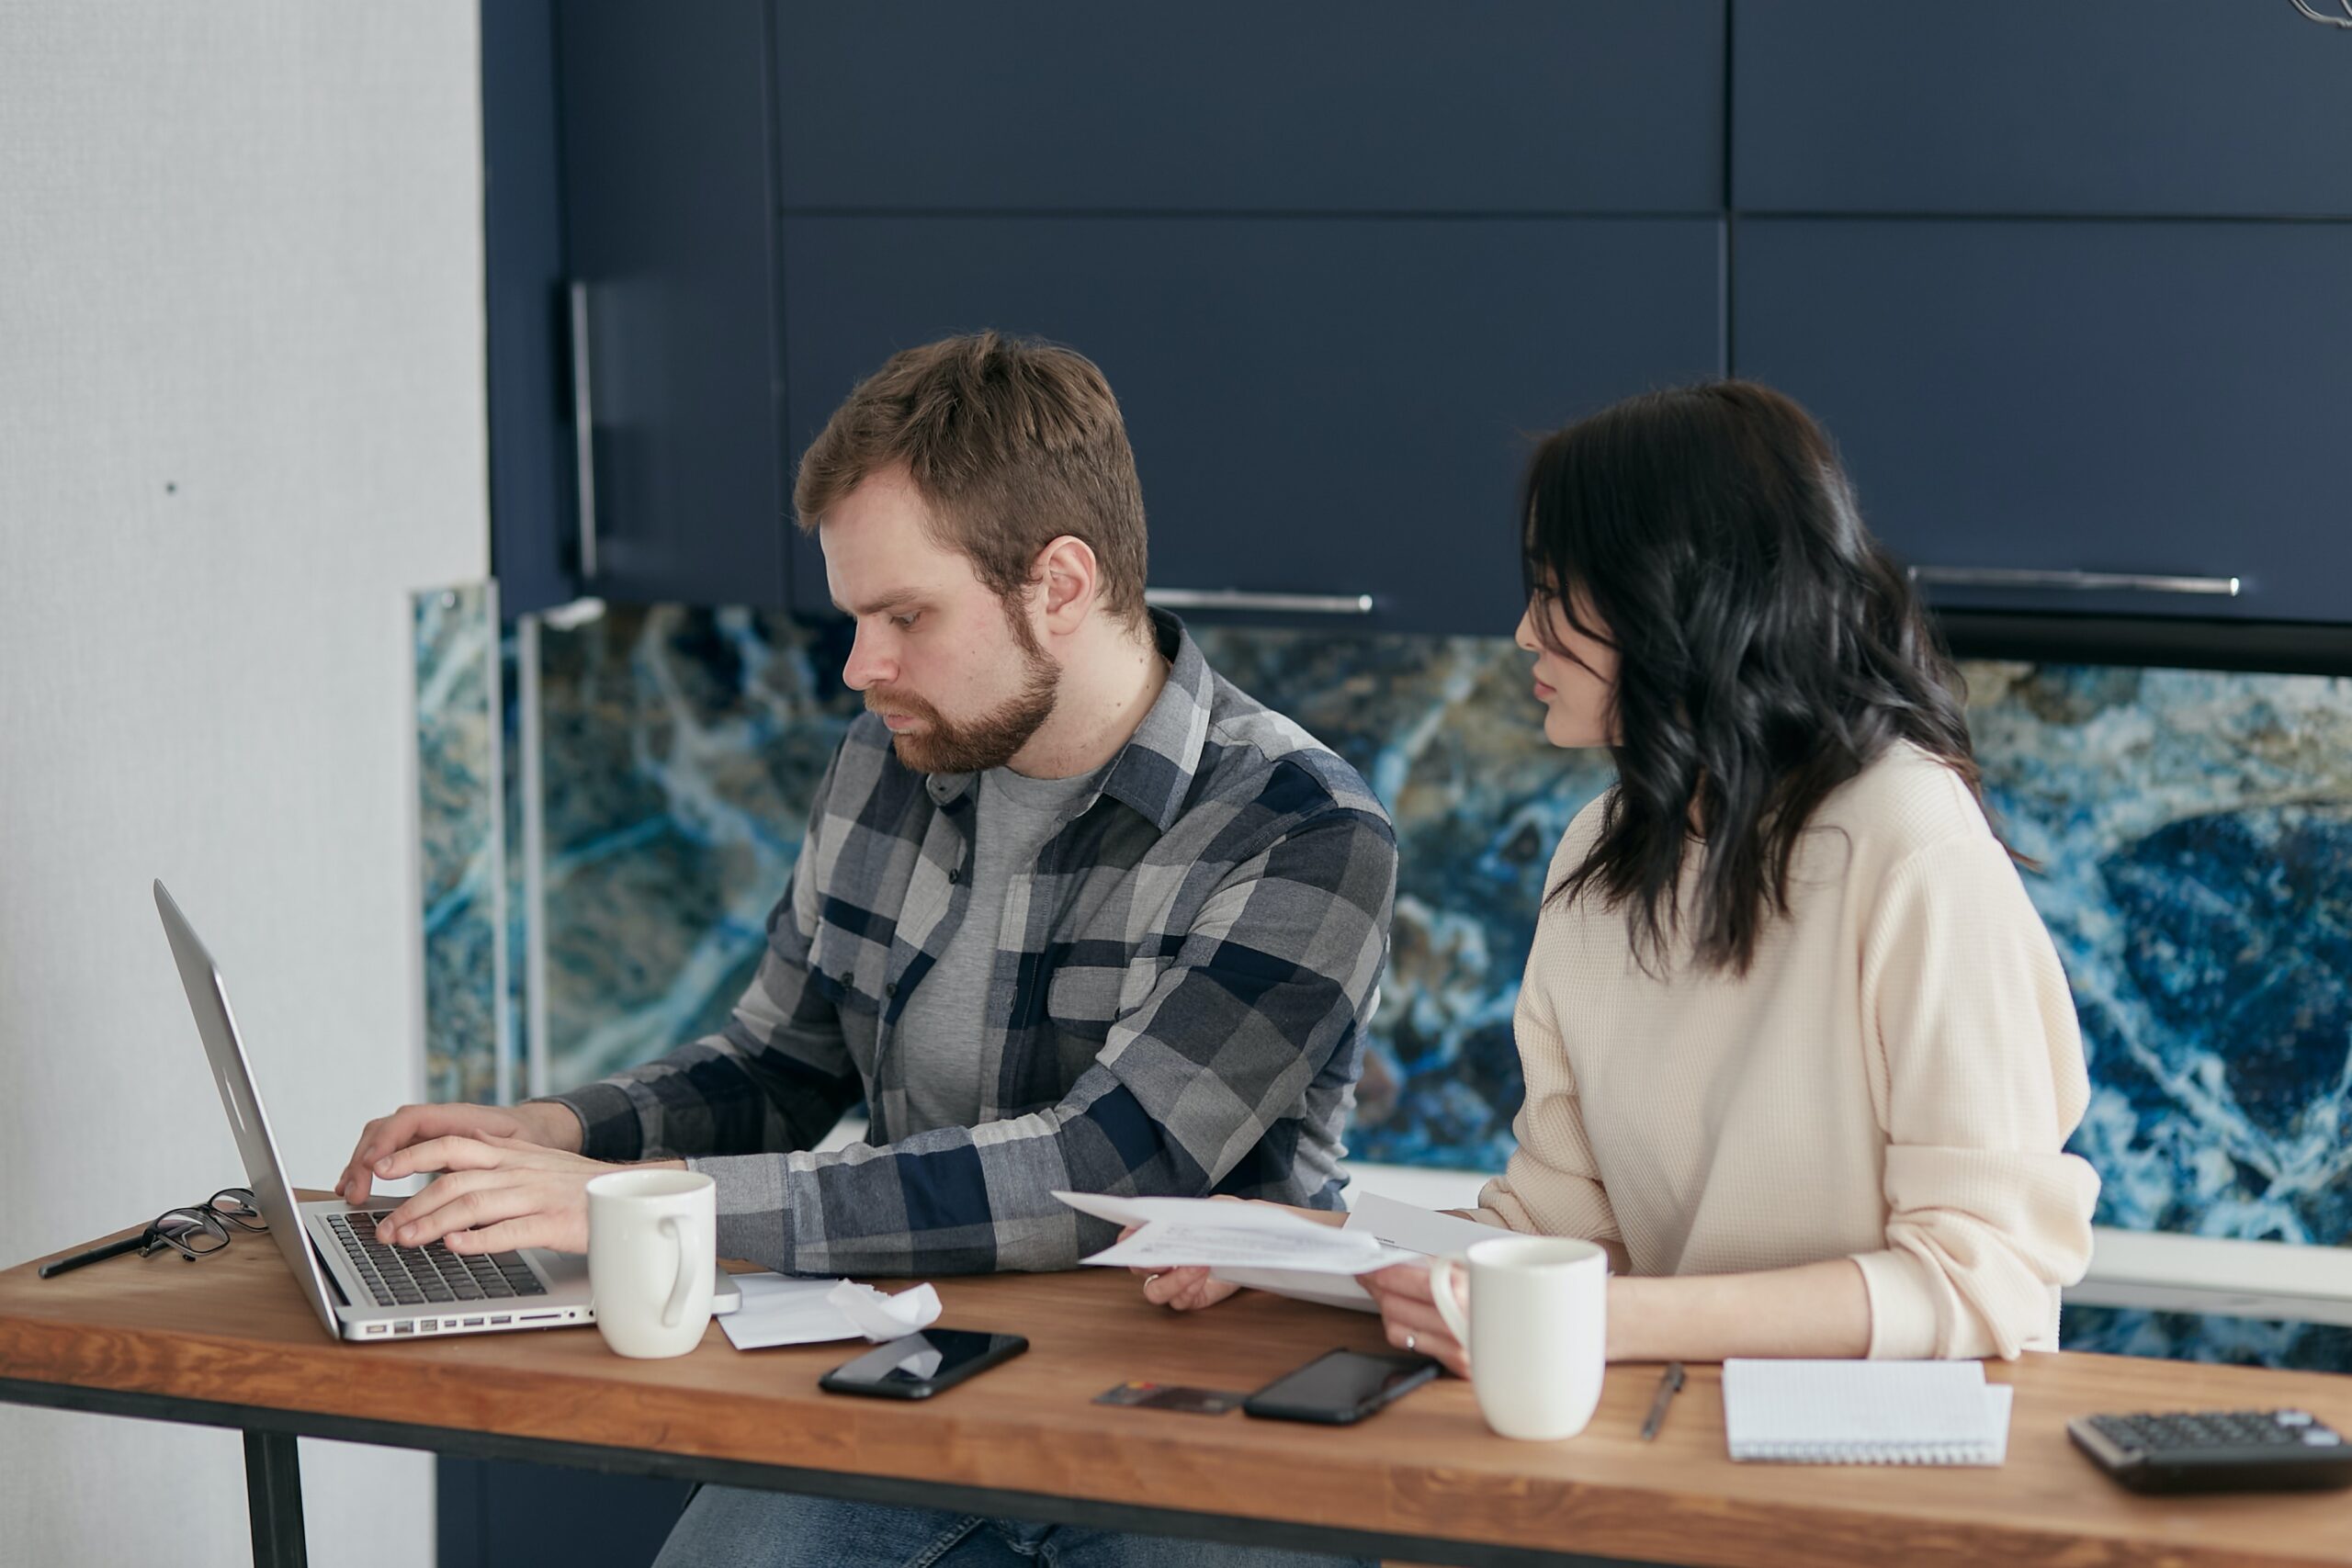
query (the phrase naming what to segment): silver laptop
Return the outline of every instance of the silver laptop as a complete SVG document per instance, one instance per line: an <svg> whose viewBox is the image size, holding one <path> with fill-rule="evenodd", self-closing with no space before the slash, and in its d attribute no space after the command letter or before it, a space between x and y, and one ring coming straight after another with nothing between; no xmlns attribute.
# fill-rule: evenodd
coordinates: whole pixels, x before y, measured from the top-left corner
<svg viewBox="0 0 2352 1568"><path fill-rule="evenodd" d="M586 1258L536 1248L485 1255L456 1255L437 1241L424 1247L393 1247L376 1241L374 1221L401 1201L389 1196L370 1209L355 1209L338 1201L295 1202L232 1014L220 970L167 890L157 880L153 895L259 1209L274 1241L330 1334L351 1339L468 1334L593 1323ZM715 1287L714 1312L729 1312L741 1305L741 1291L722 1269Z"/></svg>

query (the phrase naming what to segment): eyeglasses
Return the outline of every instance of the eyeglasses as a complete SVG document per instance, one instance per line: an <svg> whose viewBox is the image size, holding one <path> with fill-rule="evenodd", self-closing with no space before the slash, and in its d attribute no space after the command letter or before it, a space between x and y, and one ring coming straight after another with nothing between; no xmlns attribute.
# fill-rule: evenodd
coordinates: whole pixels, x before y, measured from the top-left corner
<svg viewBox="0 0 2352 1568"><path fill-rule="evenodd" d="M230 1188L216 1192L202 1204L172 1209L158 1216L141 1232L41 1266L37 1272L43 1279L133 1250L143 1258L169 1247L190 1261L228 1246L234 1229L255 1233L267 1231L267 1221L258 1209L254 1194L246 1188Z"/></svg>
<svg viewBox="0 0 2352 1568"><path fill-rule="evenodd" d="M227 1246L232 1238L231 1225L248 1232L266 1232L266 1221L258 1210L254 1193L249 1189L232 1188L215 1192L203 1205L175 1208L155 1218L138 1240L140 1256L146 1257L168 1245L190 1260Z"/></svg>

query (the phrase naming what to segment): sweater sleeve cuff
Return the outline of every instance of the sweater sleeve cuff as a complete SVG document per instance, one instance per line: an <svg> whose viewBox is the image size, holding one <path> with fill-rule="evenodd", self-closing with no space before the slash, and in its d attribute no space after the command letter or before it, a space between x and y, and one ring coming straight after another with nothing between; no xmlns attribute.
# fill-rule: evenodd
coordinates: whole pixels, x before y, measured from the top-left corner
<svg viewBox="0 0 2352 1568"><path fill-rule="evenodd" d="M763 1155L691 1157L684 1162L689 1169L711 1176L716 1187L716 1251L719 1258L744 1259L782 1273L797 1272L793 1258L795 1231L788 1195L788 1156Z"/></svg>
<svg viewBox="0 0 2352 1568"><path fill-rule="evenodd" d="M1937 1353L1939 1332L1934 1294L1923 1265L1911 1255L1894 1249L1853 1256L1862 1274L1871 1310L1871 1335L1868 1357L1873 1359L1933 1358Z"/></svg>
<svg viewBox="0 0 2352 1568"><path fill-rule="evenodd" d="M1540 1228L1527 1213L1525 1205L1499 1174L1485 1184L1478 1195L1472 1217L1480 1223L1523 1234L1540 1234Z"/></svg>
<svg viewBox="0 0 2352 1568"><path fill-rule="evenodd" d="M601 1081L570 1092L545 1097L546 1102L563 1104L581 1119L582 1132L581 1154L591 1158L608 1161L632 1161L645 1157L642 1126L634 1103L625 1089Z"/></svg>

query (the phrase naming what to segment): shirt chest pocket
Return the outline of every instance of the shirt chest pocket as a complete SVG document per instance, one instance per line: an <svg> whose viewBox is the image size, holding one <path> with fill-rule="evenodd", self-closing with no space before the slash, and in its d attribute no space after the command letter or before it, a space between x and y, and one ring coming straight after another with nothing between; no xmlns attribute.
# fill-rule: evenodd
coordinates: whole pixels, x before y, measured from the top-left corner
<svg viewBox="0 0 2352 1568"><path fill-rule="evenodd" d="M1166 964L1139 958L1117 964L1066 964L1057 967L1048 984L1046 998L1048 1019L1058 1033L1101 1045L1115 1020L1140 1006L1150 995Z"/></svg>
<svg viewBox="0 0 2352 1568"><path fill-rule="evenodd" d="M1050 1027L1050 1047L1055 1058L1059 1086L1065 1089L1099 1059L1112 1023L1128 1009L1123 1005L1128 976L1127 965L1064 964L1056 970L1047 987L1046 1008Z"/></svg>

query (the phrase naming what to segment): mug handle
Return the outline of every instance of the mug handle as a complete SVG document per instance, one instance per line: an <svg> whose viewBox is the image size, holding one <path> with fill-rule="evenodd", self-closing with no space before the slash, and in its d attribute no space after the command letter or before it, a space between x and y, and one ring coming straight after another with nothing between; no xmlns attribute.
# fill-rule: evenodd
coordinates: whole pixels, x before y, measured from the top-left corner
<svg viewBox="0 0 2352 1568"><path fill-rule="evenodd" d="M695 1224L692 1217L673 1214L663 1217L660 1223L661 1230L673 1240L677 1248L678 1260L674 1282L662 1311L662 1324L664 1328L675 1328L681 1322L695 1282L689 1265L694 1251L688 1247L685 1233Z"/></svg>
<svg viewBox="0 0 2352 1568"><path fill-rule="evenodd" d="M1430 1276L1433 1303L1441 1317L1466 1353L1470 1346L1470 1326L1463 1309L1458 1303L1454 1288L1455 1274L1464 1267L1463 1260L1448 1257L1435 1257L1430 1261Z"/></svg>

